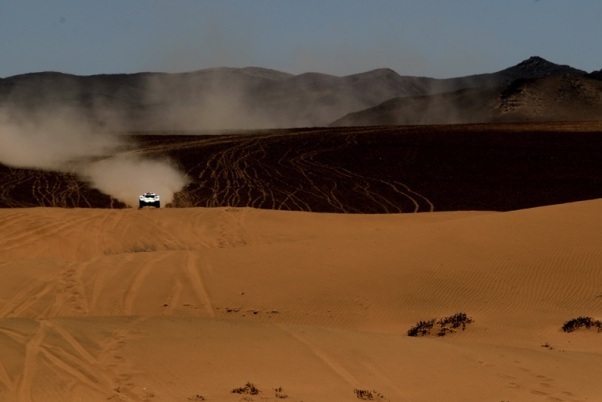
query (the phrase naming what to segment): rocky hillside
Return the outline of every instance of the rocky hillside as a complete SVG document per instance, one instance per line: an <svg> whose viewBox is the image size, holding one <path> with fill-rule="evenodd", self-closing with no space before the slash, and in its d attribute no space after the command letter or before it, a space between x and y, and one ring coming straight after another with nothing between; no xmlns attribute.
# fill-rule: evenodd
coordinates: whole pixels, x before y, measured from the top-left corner
<svg viewBox="0 0 602 402"><path fill-rule="evenodd" d="M602 81L583 75L563 74L546 76L541 78L517 79L504 86L489 88L477 88L419 97L403 97L392 99L372 108L349 114L331 124L334 126L363 126L380 125L484 123L499 122L589 121L602 120Z"/></svg>
<svg viewBox="0 0 602 402"><path fill-rule="evenodd" d="M66 109L88 120L120 129L137 130L220 129L325 126L335 121L345 125L357 117L338 120L349 114L376 107L391 114L390 106L409 105L408 113L402 106L400 118L379 120L378 115L365 120L367 124L388 124L392 121L413 123L424 121L424 105L434 105L437 110L446 107L447 111L427 120L451 123L458 121L481 121L484 115L472 116L472 108L464 109L467 104L482 109L480 97L491 96L491 88L506 87L515 81L565 75L582 78L586 73L568 66L555 64L538 57L532 57L516 65L493 73L445 79L403 76L387 68L341 77L312 72L296 75L263 68L218 68L178 74L150 73L78 76L54 72L31 73L0 79L0 107L14 114ZM592 73L594 79L600 73Z"/></svg>

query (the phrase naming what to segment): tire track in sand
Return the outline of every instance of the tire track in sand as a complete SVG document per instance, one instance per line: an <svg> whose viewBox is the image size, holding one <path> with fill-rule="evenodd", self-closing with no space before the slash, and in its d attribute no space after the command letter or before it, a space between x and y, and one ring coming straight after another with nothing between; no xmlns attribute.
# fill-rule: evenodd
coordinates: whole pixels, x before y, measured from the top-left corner
<svg viewBox="0 0 602 402"><path fill-rule="evenodd" d="M229 142L198 144L199 150L205 154L204 160L189 169L188 173L196 178L194 183L181 192L179 196L182 200L193 200L193 206L217 207L222 206L299 210L311 212L315 210L345 213L359 213L363 212L386 213L433 211L434 207L431 201L399 180L371 176L351 164L330 157L340 155L358 148L357 136L367 134L370 130L355 130L339 132L326 129L290 132L273 132L269 134L245 135L232 136Z"/></svg>
<svg viewBox="0 0 602 402"><path fill-rule="evenodd" d="M275 326L305 346L307 349L327 366L328 366L333 373L347 383L353 388L358 388L360 384L358 380L346 369L334 359L322 350L305 339L299 334L287 328L283 325L277 325Z"/></svg>
<svg viewBox="0 0 602 402"><path fill-rule="evenodd" d="M128 316L135 315L134 304L141 290L144 286L144 282L147 277L152 271L157 263L160 267L161 262L168 258L170 254L166 253L148 262L139 265L133 279L128 287L124 292L123 297L123 313Z"/></svg>
<svg viewBox="0 0 602 402"><path fill-rule="evenodd" d="M82 336L79 325L71 329L56 320L41 320L31 336L14 332L10 333L11 338L22 339L19 343L23 345L25 350L22 372L15 380L11 380L5 368L0 364L0 379L9 389L13 389L18 401L28 402L40 399L39 388L36 381L37 372L45 377L51 372L60 372L61 383L53 391L60 393L70 393L79 388L87 389L96 395L105 395L107 400L112 399L124 401L142 401L148 399L139 391L133 377L136 368L124 358L123 348L142 333L139 325L149 318L120 319L110 334L95 340L96 336L86 337L80 340L75 336Z"/></svg>
<svg viewBox="0 0 602 402"><path fill-rule="evenodd" d="M204 284L204 282L199 271L199 266L198 255L195 253L186 253L185 273L192 285L193 290L205 310L210 317L215 317L215 315L210 297Z"/></svg>
<svg viewBox="0 0 602 402"><path fill-rule="evenodd" d="M37 390L35 376L37 372L44 369L52 371L62 371L68 375L62 377L66 387L71 390L82 386L98 393L106 393L111 385L110 376L110 370L91 352L67 330L54 321L46 320L40 320L34 334L28 338L25 334L9 334L24 344L25 354L21 375L14 382L0 364L0 379L7 384L9 389L13 389L19 401L34 401L33 391Z"/></svg>
<svg viewBox="0 0 602 402"><path fill-rule="evenodd" d="M28 402L33 401L32 396L32 390L33 380L40 352L41 345L47 333L48 327L47 321L41 320L36 331L25 344L25 355L22 373L17 383L17 392L18 400L22 402Z"/></svg>
<svg viewBox="0 0 602 402"><path fill-rule="evenodd" d="M52 282L47 280L41 281L36 280L32 282L27 282L15 293L9 297L8 301L5 301L0 309L0 318L13 317L28 317L37 318L30 312L26 311L37 303L54 289Z"/></svg>

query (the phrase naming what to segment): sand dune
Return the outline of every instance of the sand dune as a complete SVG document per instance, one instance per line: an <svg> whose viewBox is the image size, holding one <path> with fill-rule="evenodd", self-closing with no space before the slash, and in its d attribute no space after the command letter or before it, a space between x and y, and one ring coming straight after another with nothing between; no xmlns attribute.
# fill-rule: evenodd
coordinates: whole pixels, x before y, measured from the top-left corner
<svg viewBox="0 0 602 402"><path fill-rule="evenodd" d="M581 315L602 318L602 255L598 233L602 233L601 201L597 200L509 212L454 212L384 215L346 215L225 208L206 209L116 210L39 208L0 210L0 401L121 400L125 401L252 400L329 401L379 400L400 401L593 401L602 399L602 334L583 330L568 334L561 331L563 322ZM408 337L406 331L417 322L461 312L475 319L465 330L443 336ZM261 392L255 396L244 392L248 381Z"/></svg>

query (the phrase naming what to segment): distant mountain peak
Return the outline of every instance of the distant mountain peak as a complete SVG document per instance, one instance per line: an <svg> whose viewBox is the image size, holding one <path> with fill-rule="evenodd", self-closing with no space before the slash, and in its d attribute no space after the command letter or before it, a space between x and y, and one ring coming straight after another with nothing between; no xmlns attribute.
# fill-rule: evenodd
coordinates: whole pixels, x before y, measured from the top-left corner
<svg viewBox="0 0 602 402"><path fill-rule="evenodd" d="M539 56L532 56L527 59L519 63L515 67L521 70L535 72L545 72L558 69L560 67L569 67L567 66L561 66L545 59Z"/></svg>
<svg viewBox="0 0 602 402"><path fill-rule="evenodd" d="M539 56L532 56L527 59L514 66L501 71L501 73L507 75L511 78L537 78L552 75L561 75L565 74L578 75L585 75L587 72L565 65L560 65L549 61Z"/></svg>
<svg viewBox="0 0 602 402"><path fill-rule="evenodd" d="M360 73L348 75L343 78L353 81L370 80L386 79L391 80L401 79L401 77L398 73L393 70L389 68L379 68Z"/></svg>
<svg viewBox="0 0 602 402"><path fill-rule="evenodd" d="M598 80L602 80L602 69L599 69L601 70L590 72L587 76L590 78Z"/></svg>
<svg viewBox="0 0 602 402"><path fill-rule="evenodd" d="M521 65L539 65L543 64L548 65L555 65L555 63L553 63L539 56L532 56L518 64Z"/></svg>

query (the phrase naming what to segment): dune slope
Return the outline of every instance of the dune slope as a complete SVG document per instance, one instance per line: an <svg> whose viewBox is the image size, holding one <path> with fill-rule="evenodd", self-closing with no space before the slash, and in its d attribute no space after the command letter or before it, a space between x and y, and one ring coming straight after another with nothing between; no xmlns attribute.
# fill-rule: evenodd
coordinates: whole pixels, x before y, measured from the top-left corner
<svg viewBox="0 0 602 402"><path fill-rule="evenodd" d="M0 401L116 400L131 401L243 400L350 401L365 399L397 401L551 401L596 400L602 393L602 334L590 329L565 334L561 329L563 322L581 315L602 319L602 256L598 233L602 232L602 201L597 200L509 212L454 212L382 215L349 215L225 208L204 209L118 210L41 208L0 210ZM466 312L475 322L447 336L408 337L407 330L419 321L447 316L459 312Z"/></svg>

